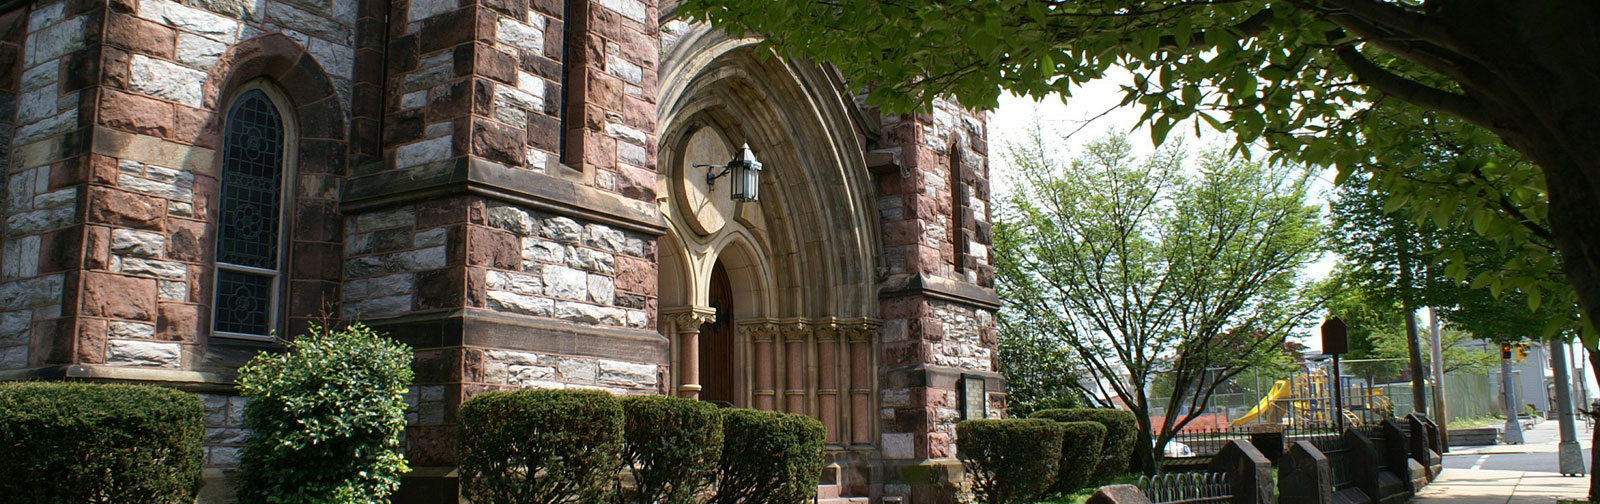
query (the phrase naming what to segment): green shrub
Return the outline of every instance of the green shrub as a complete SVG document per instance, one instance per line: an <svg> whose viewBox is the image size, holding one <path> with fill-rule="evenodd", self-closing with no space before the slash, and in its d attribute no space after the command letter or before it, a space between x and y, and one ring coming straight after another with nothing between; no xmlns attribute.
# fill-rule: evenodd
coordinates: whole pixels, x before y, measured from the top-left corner
<svg viewBox="0 0 1600 504"><path fill-rule="evenodd" d="M201 484L204 407L195 395L169 389L138 385L27 382L0 384L0 476L0 500L11 502L76 504L91 503L193 503Z"/></svg>
<svg viewBox="0 0 1600 504"><path fill-rule="evenodd" d="M1067 494L1089 485L1095 477L1097 468L1102 458L1102 449L1107 430L1104 425L1096 422L1059 422L1063 429L1063 437L1060 460L1056 479L1049 491L1053 493Z"/></svg>
<svg viewBox="0 0 1600 504"><path fill-rule="evenodd" d="M409 470L399 449L404 425L405 395L412 380L412 352L406 345L385 338L359 323L342 330L329 330L313 326L308 334L291 340L285 353L261 353L238 371L238 388L248 400L244 408L244 423L252 432L241 454L238 496L240 503L351 503L382 502L399 487L401 474Z"/></svg>
<svg viewBox="0 0 1600 504"><path fill-rule="evenodd" d="M1033 413L1029 418L1041 418L1064 422L1089 421L1099 423L1107 428L1102 449L1102 458L1091 481L1094 484L1104 484L1128 471L1137 440L1138 430L1137 420L1133 413L1125 410L1079 408L1081 409L1045 410Z"/></svg>
<svg viewBox="0 0 1600 504"><path fill-rule="evenodd" d="M1065 428L1061 423L1042 419L981 419L964 421L956 425L957 452L972 486L976 502L987 504L1031 503L1050 488L1058 471Z"/></svg>
<svg viewBox="0 0 1600 504"><path fill-rule="evenodd" d="M707 504L797 504L808 502L815 496L824 462L825 429L819 421L802 415L744 409L726 410L723 416L724 446L719 464L716 494Z"/></svg>
<svg viewBox="0 0 1600 504"><path fill-rule="evenodd" d="M665 396L630 396L622 399L625 421L624 461L634 474L635 486L627 495L624 502L683 504L698 503L697 496L713 482L724 443L721 412L715 404L690 399Z"/></svg>
<svg viewBox="0 0 1600 504"><path fill-rule="evenodd" d="M593 503L610 499L615 477L620 472L624 430L624 412L619 401L607 392L586 390L546 390L529 389L510 392L486 392L464 401L460 408L459 467L463 496L476 503L511 504Z"/></svg>

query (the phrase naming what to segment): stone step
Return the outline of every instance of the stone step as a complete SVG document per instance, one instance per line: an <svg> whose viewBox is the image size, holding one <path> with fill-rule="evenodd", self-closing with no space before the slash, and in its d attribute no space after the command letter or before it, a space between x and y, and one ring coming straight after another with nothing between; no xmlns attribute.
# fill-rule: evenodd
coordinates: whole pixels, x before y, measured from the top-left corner
<svg viewBox="0 0 1600 504"><path fill-rule="evenodd" d="M870 499L866 497L837 497L839 498L818 499L815 504L870 504Z"/></svg>

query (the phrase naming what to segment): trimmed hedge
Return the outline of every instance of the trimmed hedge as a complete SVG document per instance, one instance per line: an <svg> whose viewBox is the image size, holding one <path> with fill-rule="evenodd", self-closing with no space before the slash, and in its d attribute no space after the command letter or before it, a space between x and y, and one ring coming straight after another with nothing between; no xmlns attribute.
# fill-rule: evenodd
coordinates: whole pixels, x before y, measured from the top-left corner
<svg viewBox="0 0 1600 504"><path fill-rule="evenodd" d="M1102 457L1102 449L1107 430L1105 426L1097 422L1059 422L1063 429L1063 439L1056 480L1050 488L1051 493L1067 494L1089 485L1093 480Z"/></svg>
<svg viewBox="0 0 1600 504"><path fill-rule="evenodd" d="M984 504L1030 503L1036 500L1050 488L1058 471L1065 428L1061 423L1043 419L977 419L960 422L956 427L957 454L972 484L975 501Z"/></svg>
<svg viewBox="0 0 1600 504"><path fill-rule="evenodd" d="M825 429L818 420L802 415L744 409L732 409L723 414L724 445L719 465L716 493L707 504L799 504L809 502L815 496L824 462Z"/></svg>
<svg viewBox="0 0 1600 504"><path fill-rule="evenodd" d="M405 395L414 377L410 366L413 356L409 346L386 338L359 323L340 330L328 330L313 325L307 334L289 341L287 353L260 353L239 370L237 381L241 394L249 399L244 406L244 425L252 432L240 456L238 499L242 503L307 503L382 502L399 487L401 475L409 470L400 451L400 438L405 426Z"/></svg>
<svg viewBox="0 0 1600 504"><path fill-rule="evenodd" d="M683 504L699 503L697 496L709 487L716 477L724 440L721 411L715 404L690 399L665 396L629 396L621 400L625 416L625 435L623 459L635 478L635 488L625 490L624 502Z"/></svg>
<svg viewBox="0 0 1600 504"><path fill-rule="evenodd" d="M201 482L204 407L197 396L175 390L143 385L26 382L0 384L0 476L0 494L8 502L79 504L86 503L194 503Z"/></svg>
<svg viewBox="0 0 1600 504"><path fill-rule="evenodd" d="M620 401L603 391L527 389L510 392L491 391L477 395L463 402L460 408L459 469L463 496L473 502L503 504L592 503L608 501L612 496L613 478L620 472L624 432L624 412Z"/></svg>
<svg viewBox="0 0 1600 504"><path fill-rule="evenodd" d="M1061 422L1075 422L1088 421L1102 424L1106 429L1102 450L1102 458L1091 481L1095 484L1104 484L1128 471L1138 436L1138 427L1136 418L1132 412L1118 409L1101 409L1080 408L1072 409L1043 410L1034 413L1029 417L1053 420Z"/></svg>

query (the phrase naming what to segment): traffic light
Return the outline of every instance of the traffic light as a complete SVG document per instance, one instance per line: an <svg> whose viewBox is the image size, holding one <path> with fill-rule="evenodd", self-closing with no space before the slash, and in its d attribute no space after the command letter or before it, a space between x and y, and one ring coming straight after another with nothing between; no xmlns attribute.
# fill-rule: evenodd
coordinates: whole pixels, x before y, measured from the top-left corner
<svg viewBox="0 0 1600 504"><path fill-rule="evenodd" d="M1529 343L1521 343L1516 346L1516 362L1522 362L1527 357L1530 347Z"/></svg>
<svg viewBox="0 0 1600 504"><path fill-rule="evenodd" d="M1501 358L1508 360L1512 358L1511 351L1512 353L1511 345L1507 344L1503 344L1501 350Z"/></svg>

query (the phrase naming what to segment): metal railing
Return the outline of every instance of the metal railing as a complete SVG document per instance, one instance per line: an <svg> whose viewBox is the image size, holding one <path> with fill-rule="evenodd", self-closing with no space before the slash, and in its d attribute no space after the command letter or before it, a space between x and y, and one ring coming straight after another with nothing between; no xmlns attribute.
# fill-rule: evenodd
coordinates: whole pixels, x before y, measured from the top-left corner
<svg viewBox="0 0 1600 504"><path fill-rule="evenodd" d="M1185 472L1160 474L1153 476L1141 476L1137 485L1141 492L1155 504L1182 504L1225 503L1233 501L1232 489L1226 473L1216 472Z"/></svg>

